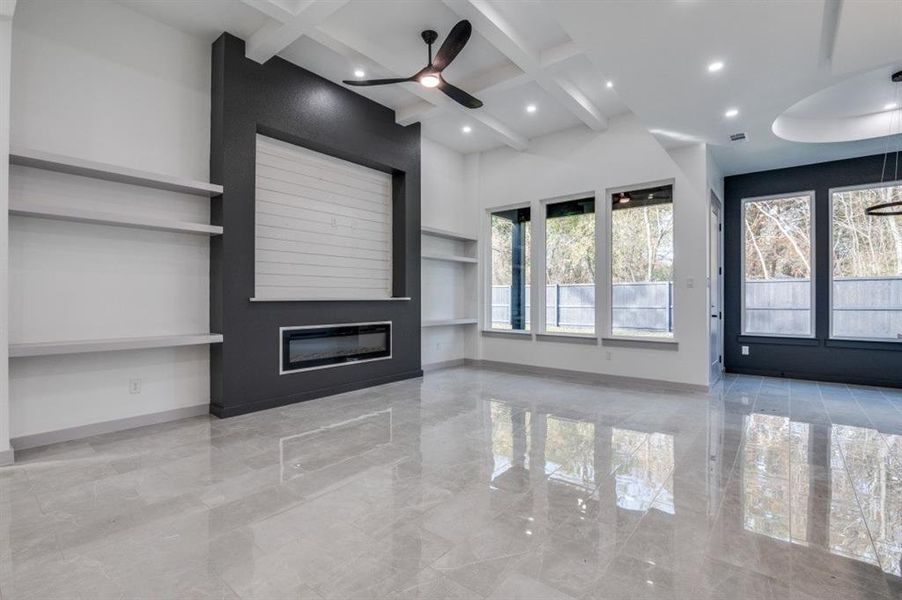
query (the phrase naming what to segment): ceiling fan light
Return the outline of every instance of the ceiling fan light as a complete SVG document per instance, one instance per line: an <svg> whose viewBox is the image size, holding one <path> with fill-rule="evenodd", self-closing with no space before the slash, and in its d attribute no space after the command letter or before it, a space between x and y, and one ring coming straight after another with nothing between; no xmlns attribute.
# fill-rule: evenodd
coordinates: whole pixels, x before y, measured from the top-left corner
<svg viewBox="0 0 902 600"><path fill-rule="evenodd" d="M438 76L434 74L428 74L421 77L419 81L424 87L429 88L434 88L438 86L440 82L440 80Z"/></svg>

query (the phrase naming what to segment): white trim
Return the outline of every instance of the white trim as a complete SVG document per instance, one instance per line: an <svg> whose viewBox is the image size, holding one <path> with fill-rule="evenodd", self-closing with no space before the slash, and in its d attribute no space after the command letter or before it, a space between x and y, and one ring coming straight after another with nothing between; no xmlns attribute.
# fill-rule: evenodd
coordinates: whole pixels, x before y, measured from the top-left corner
<svg viewBox="0 0 902 600"><path fill-rule="evenodd" d="M816 339L816 241L815 235L816 221L816 195L814 190L802 191L743 198L740 208L740 335L758 337L808 339ZM803 197L807 196L810 214L809 221L810 246L809 250L810 292L809 308L810 320L810 331L809 335L748 332L746 328L746 254L745 250L746 242L746 207L749 203Z"/></svg>
<svg viewBox="0 0 902 600"><path fill-rule="evenodd" d="M215 236L223 234L223 227L208 224L121 214L117 213L88 210L70 207L59 207L18 202L14 202L9 205L9 215L81 223L170 232Z"/></svg>
<svg viewBox="0 0 902 600"><path fill-rule="evenodd" d="M890 182L828 188L828 199L829 247L828 280L828 340L847 341L878 342L902 343L902 337L888 338L878 338L835 336L833 332L833 295L834 273L834 229L833 225L834 214L833 193L841 193L902 186L902 180L895 180ZM897 336L901 335L897 332Z"/></svg>
<svg viewBox="0 0 902 600"><path fill-rule="evenodd" d="M78 426L52 431L20 436L9 440L15 450L22 450L45 446L52 444L82 439L103 434L127 430L209 414L209 403L153 413ZM4 464L1 459L4 453L0 452L0 465Z"/></svg>
<svg viewBox="0 0 902 600"><path fill-rule="evenodd" d="M296 373L300 372L352 365L385 360L391 360L394 348L393 339L393 329L391 321L378 321L376 322L365 322L330 324L322 324L302 326L284 326L279 328L279 338L278 369L280 375ZM283 352L283 331L290 331L308 329L318 329L334 327L359 326L372 325L383 325L385 324L389 325L389 356L344 362L289 370L283 370L282 360Z"/></svg>
<svg viewBox="0 0 902 600"><path fill-rule="evenodd" d="M532 227L534 210L533 203L528 201L512 204L486 208L484 212L484 229L487 241L483 249L483 263L485 267L483 275L484 288L483 293L483 314L485 327L482 332L509 332L513 331L521 333L531 334L535 324L532 313L530 315L530 329L514 330L496 329L492 328L492 267L493 263L492 250L492 215L496 213L525 208L530 208L530 223L532 243L535 244L536 232ZM530 248L530 268L533 277L525 285L532 287L536 274L534 259L534 248ZM531 309L535 306L535 299L533 298ZM534 291L530 289L531 296Z"/></svg>
<svg viewBox="0 0 902 600"><path fill-rule="evenodd" d="M448 360L424 364L421 367L424 373L431 373L440 370L464 366L466 359L462 358Z"/></svg>
<svg viewBox="0 0 902 600"><path fill-rule="evenodd" d="M423 253L420 258L427 260L431 260L451 262L467 264L477 264L479 259L465 256L431 253Z"/></svg>
<svg viewBox="0 0 902 600"><path fill-rule="evenodd" d="M128 167L73 157L22 147L11 147L9 154L9 164L36 168L63 173L181 193L211 197L223 194L223 187L216 184L163 174L139 170Z"/></svg>
<svg viewBox="0 0 902 600"><path fill-rule="evenodd" d="M478 323L478 319L474 318L453 318L451 319L440 319L424 320L420 323L422 328L440 327L463 325L473 325Z"/></svg>
<svg viewBox="0 0 902 600"><path fill-rule="evenodd" d="M458 241L471 242L478 242L477 238L437 228L425 226L421 226L421 235L425 235Z"/></svg>
<svg viewBox="0 0 902 600"><path fill-rule="evenodd" d="M250 297L249 302L360 302L358 301L369 302L396 301L410 301L412 297L381 297L359 298L278 298Z"/></svg>
<svg viewBox="0 0 902 600"><path fill-rule="evenodd" d="M9 354L10 358L89 353L100 352L138 350L157 348L213 344L223 342L223 335L215 333L203 333L197 334L100 339L90 340L72 340L48 342L37 342L15 343L9 345Z"/></svg>
<svg viewBox="0 0 902 600"><path fill-rule="evenodd" d="M604 268L602 269L604 289L600 297L596 291L596 306L602 305L603 311L602 322L603 328L599 331L602 339L633 341L649 341L644 338L633 336L618 336L613 332L613 221L612 217L613 209L611 198L614 194L656 187L671 186L671 203L673 215L672 225L673 229L672 239L674 258L672 266L672 284L675 291L677 285L676 258L676 208L675 204L676 188L676 178L670 178L624 186L606 188L604 194L604 208L603 212L604 226ZM673 312L673 330L670 336L662 336L660 341L677 343L678 320L675 293L672 299L673 306L667 308ZM596 213L601 212L596 205ZM598 297L603 298L599 303ZM596 274L598 269L596 264Z"/></svg>

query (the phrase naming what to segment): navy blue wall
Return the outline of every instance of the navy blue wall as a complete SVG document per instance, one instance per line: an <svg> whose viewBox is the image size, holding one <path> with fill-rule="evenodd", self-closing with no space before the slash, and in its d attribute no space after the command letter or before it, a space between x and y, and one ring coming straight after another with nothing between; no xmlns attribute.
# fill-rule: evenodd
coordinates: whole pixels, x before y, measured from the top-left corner
<svg viewBox="0 0 902 600"><path fill-rule="evenodd" d="M881 155L725 177L725 267L724 271L725 311L724 363L727 371L732 372L902 387L902 344L893 342L862 342L829 340L830 199L828 189L840 187L881 182L884 159ZM816 301L815 310L816 339L793 339L741 336L741 203L744 198L799 192L815 190L815 252ZM741 355L741 345L750 346L750 356ZM894 155L889 155L888 164L893 165Z"/></svg>

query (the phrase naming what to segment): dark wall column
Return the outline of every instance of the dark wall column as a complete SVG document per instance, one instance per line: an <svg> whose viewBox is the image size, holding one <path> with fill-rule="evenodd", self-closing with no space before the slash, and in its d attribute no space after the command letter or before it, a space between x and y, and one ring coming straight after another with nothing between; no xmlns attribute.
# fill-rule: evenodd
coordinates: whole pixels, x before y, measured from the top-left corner
<svg viewBox="0 0 902 600"><path fill-rule="evenodd" d="M224 236L211 238L210 303L211 328L224 334L224 343L211 349L211 413L225 417L421 375L420 350L420 125L397 126L393 111L277 57L261 65L245 58L245 41L224 33L212 47L211 179L225 188L222 198L212 200L211 221L224 227ZM249 302L254 293L255 257L255 162L257 133L391 174L393 178L393 295L410 297L410 301ZM381 321L392 321L392 359L283 375L279 375L279 327Z"/></svg>

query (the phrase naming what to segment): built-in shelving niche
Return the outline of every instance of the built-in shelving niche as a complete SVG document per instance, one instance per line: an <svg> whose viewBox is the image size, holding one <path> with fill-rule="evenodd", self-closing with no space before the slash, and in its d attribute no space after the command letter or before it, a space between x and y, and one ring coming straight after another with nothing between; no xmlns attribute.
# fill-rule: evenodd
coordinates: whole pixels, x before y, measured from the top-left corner
<svg viewBox="0 0 902 600"><path fill-rule="evenodd" d="M182 253L198 246L190 238L223 235L223 227L208 223L209 205L204 200L224 193L221 185L36 150L12 147L9 160L11 166L9 214L24 220L15 225L28 242L19 245L10 256L35 258L34 251L41 252L42 265L58 265L57 260L67 260L65 269L74 269L76 279L84 266L86 287L97 281L97 274L104 267L70 258L67 244L76 244L71 251L80 259L98 252L127 266L134 257L123 251L133 239L144 247L164 244L167 249L165 260L178 260ZM85 337L87 326L78 332L63 332L57 340L49 331L33 332L30 323L39 323L51 306L64 306L66 323L78 322L77 306L92 306L86 299L93 297L111 298L117 289L82 288L79 299L28 296L35 289L47 290L47 284L35 287L26 287L18 303L27 305L32 314L9 346L9 357L18 361L37 357L146 350L222 343L224 337L218 333L191 331L166 331L167 335L123 335L122 321L103 335L107 313L96 311L82 320L93 325L89 332L100 335ZM209 308L189 305L185 314L200 315L206 313ZM96 227L132 230L136 233L105 231ZM139 277L145 267L139 262L132 272ZM137 324L136 332L149 330L145 323ZM34 220L53 221L58 225L40 225ZM177 317L176 322L198 321L194 318ZM103 250L112 241L117 249ZM204 259L195 252L192 261ZM182 310L178 303L173 303L173 310Z"/></svg>
<svg viewBox="0 0 902 600"><path fill-rule="evenodd" d="M477 287L478 275L477 240L473 237L433 228L422 227L421 250L422 324L422 347L424 368L440 364L454 363L466 354L466 349L473 341L478 324L477 311Z"/></svg>

